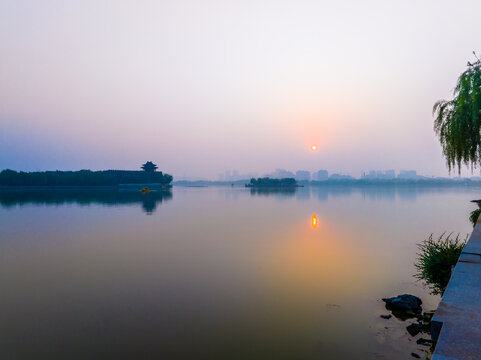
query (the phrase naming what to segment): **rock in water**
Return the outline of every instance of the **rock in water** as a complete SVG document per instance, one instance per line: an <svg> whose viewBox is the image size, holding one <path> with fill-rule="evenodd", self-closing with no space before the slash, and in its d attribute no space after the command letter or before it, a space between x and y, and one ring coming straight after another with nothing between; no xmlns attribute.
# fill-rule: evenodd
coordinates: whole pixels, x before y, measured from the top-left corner
<svg viewBox="0 0 481 360"><path fill-rule="evenodd" d="M410 311L417 312L421 310L421 305L422 303L421 299L413 295L403 294L396 297L390 298L383 298L382 300L386 303L386 307L389 309L405 311Z"/></svg>
<svg viewBox="0 0 481 360"><path fill-rule="evenodd" d="M412 324L406 327L406 328L409 334L414 337L415 336L420 332L421 332L422 328L423 328L422 324Z"/></svg>
<svg viewBox="0 0 481 360"><path fill-rule="evenodd" d="M434 342L432 340L428 339L421 338L416 341L417 344L427 346L432 346L430 345Z"/></svg>

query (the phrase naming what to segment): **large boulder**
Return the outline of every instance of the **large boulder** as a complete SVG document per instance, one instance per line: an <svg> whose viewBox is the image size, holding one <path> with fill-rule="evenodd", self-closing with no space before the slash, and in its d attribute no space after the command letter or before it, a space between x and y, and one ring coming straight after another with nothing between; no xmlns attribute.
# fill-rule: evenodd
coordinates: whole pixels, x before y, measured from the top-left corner
<svg viewBox="0 0 481 360"><path fill-rule="evenodd" d="M382 300L386 303L386 307L391 310L408 311L417 312L421 311L421 306L422 302L421 299L413 295L403 294L404 295L399 295L395 297L389 298L383 298Z"/></svg>

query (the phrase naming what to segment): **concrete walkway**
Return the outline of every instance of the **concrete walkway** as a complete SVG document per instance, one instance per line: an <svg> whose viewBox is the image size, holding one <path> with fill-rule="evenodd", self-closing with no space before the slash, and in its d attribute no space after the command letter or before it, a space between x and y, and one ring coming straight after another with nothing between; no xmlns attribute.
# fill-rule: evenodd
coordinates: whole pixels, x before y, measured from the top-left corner
<svg viewBox="0 0 481 360"><path fill-rule="evenodd" d="M434 317L432 321L432 338L438 341L432 360L475 359L481 359L481 215L460 257Z"/></svg>

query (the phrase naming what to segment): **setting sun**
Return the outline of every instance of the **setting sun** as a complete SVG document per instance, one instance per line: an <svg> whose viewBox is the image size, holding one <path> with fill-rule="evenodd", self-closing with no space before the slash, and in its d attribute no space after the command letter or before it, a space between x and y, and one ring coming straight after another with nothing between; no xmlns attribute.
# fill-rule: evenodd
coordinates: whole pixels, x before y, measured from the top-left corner
<svg viewBox="0 0 481 360"><path fill-rule="evenodd" d="M312 151L316 151L318 147L316 146L318 145L312 145L311 148Z"/></svg>

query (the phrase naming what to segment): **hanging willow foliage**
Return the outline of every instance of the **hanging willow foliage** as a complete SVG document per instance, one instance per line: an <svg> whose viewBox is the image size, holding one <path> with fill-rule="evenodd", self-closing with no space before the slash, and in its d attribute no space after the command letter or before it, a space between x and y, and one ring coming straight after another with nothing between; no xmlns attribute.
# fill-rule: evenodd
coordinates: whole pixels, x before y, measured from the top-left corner
<svg viewBox="0 0 481 360"><path fill-rule="evenodd" d="M462 164L470 165L472 169L481 163L481 63L479 60L473 64L468 63L468 69L461 74L455 87L452 100L441 100L435 103L433 110L433 115L435 116L434 129L439 137L447 163L450 172L456 165L460 174Z"/></svg>

